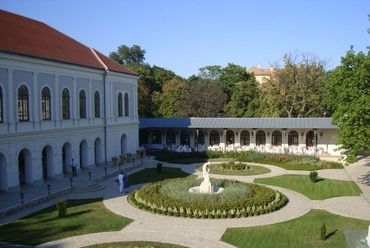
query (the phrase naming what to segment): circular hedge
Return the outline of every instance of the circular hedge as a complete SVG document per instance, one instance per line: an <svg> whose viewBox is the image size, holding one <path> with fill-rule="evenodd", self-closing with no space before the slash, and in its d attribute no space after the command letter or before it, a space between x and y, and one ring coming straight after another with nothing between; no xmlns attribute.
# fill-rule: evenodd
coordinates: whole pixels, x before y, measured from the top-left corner
<svg viewBox="0 0 370 248"><path fill-rule="evenodd" d="M133 192L130 196L131 202L138 207L154 213L180 217L199 218L209 218L213 219L224 218L238 218L259 215L269 213L277 210L284 206L288 201L286 196L280 192L264 186L255 184L229 180L224 179L220 180L211 180L215 186L224 187L224 192L220 194L196 194L188 192L189 187L198 186L202 183L200 179L176 178L149 184Z"/></svg>

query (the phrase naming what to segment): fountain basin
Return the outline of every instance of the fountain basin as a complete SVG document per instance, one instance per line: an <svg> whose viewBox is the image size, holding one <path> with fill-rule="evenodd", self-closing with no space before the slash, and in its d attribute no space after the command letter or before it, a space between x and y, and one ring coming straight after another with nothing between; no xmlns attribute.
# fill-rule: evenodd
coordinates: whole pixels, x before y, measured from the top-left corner
<svg viewBox="0 0 370 248"><path fill-rule="evenodd" d="M201 186L196 186L189 189L190 194L191 193L208 194L219 194L223 192L224 190L224 188L222 187L213 186L213 192L207 192L201 191Z"/></svg>

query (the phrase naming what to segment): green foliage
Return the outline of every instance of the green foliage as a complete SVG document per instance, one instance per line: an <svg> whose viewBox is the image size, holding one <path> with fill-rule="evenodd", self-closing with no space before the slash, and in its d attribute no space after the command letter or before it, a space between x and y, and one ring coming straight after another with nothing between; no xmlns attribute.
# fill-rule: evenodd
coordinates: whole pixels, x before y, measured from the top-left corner
<svg viewBox="0 0 370 248"><path fill-rule="evenodd" d="M257 109L260 92L261 91L258 87L258 85L254 77L246 81L237 82L234 87L233 93L231 99L225 107L225 111L228 117L256 117L255 109Z"/></svg>
<svg viewBox="0 0 370 248"><path fill-rule="evenodd" d="M49 207L37 212L4 225L0 226L0 242L6 242L31 246L36 246L48 242L75 236L87 234L122 230L127 225L133 221L117 215L105 208L102 197L95 199L88 199L68 200L68 215L63 218L56 218L56 205Z"/></svg>
<svg viewBox="0 0 370 248"><path fill-rule="evenodd" d="M245 248L249 247L258 248L274 247L275 248L298 247L332 248L335 247L348 247L345 236L342 232L343 229L367 229L369 224L368 220L364 220L349 218L333 214L323 210L311 210L308 214L296 219L280 223L270 225L236 228L228 228L221 238L221 240L236 247ZM326 225L330 227L325 243L319 237L320 233L319 228L324 221Z"/></svg>
<svg viewBox="0 0 370 248"><path fill-rule="evenodd" d="M113 60L114 60L120 64L124 65L131 64L141 64L143 63L145 59L145 55L146 51L141 49L141 47L137 45L133 45L132 47L129 47L125 45L122 45L118 47L117 52L110 52L109 57Z"/></svg>
<svg viewBox="0 0 370 248"><path fill-rule="evenodd" d="M191 84L189 90L184 93L179 104L183 106L178 110L181 111L178 115L183 116L208 117L216 117L219 112L222 111L226 102L226 97L224 93L218 83L214 80L207 79L203 79L199 78Z"/></svg>
<svg viewBox="0 0 370 248"><path fill-rule="evenodd" d="M157 166L157 172L159 175L162 171L163 165L161 162L158 162L156 166Z"/></svg>
<svg viewBox="0 0 370 248"><path fill-rule="evenodd" d="M318 174L316 171L311 171L309 175L310 180L312 183L316 183L317 182Z"/></svg>
<svg viewBox="0 0 370 248"><path fill-rule="evenodd" d="M273 110L277 108L283 115L278 117L312 117L323 116L322 102L325 96L325 86L327 82L327 79L325 71L326 62L309 53L304 54L293 53L285 54L282 60L285 65L281 66L277 62L274 66L275 68L274 73L271 79L263 84L264 88L262 100L269 100L275 102L271 105L267 104L261 104L264 113L271 113L274 111L268 110L271 106Z"/></svg>
<svg viewBox="0 0 370 248"><path fill-rule="evenodd" d="M366 54L360 52L356 54L352 46L344 58L342 56L341 64L330 73L330 82L327 88L327 104L333 113L333 123L339 126L339 137L337 142L346 158L347 162L351 163L355 161L357 156L363 151L370 152L370 113L369 109L370 103L370 51Z"/></svg>
<svg viewBox="0 0 370 248"><path fill-rule="evenodd" d="M221 85L223 92L225 92L227 96L228 101L229 100L233 94L235 85L236 83L244 81L248 81L248 80L251 76L252 75L248 74L246 68L232 63L228 63L228 65L222 69L222 71L219 77L219 84Z"/></svg>
<svg viewBox="0 0 370 248"><path fill-rule="evenodd" d="M351 181L345 181L326 179L321 179L319 183L312 183L307 175L283 175L281 176L255 179L254 182L264 184L276 186L289 189L297 192L304 195L309 198L313 200L323 200L335 197L348 196L360 196L361 192L357 184Z"/></svg>
<svg viewBox="0 0 370 248"><path fill-rule="evenodd" d="M307 170L311 171L323 169L334 169L343 168L342 164L335 162L330 162L321 160L315 156L304 155L282 154L277 154L263 153L252 151L235 152L233 151L222 152L218 151L208 151L202 152L185 153L163 152L156 156L157 160L175 163L182 161L189 163L201 162L206 161L210 159L235 159L236 161L245 162L268 164L278 166L288 170Z"/></svg>
<svg viewBox="0 0 370 248"><path fill-rule="evenodd" d="M150 211L162 214L177 216L184 216L192 218L199 218L214 215L209 218L215 218L239 217L264 214L274 211L282 207L286 204L287 200L286 196L277 191L260 185L237 182L238 181L216 180L214 184L225 187L223 194L192 194L187 191L192 186L200 185L200 180L179 179L170 179L144 186L133 193L130 197L131 201L140 208L144 208ZM182 208L187 214L177 214Z"/></svg>
<svg viewBox="0 0 370 248"><path fill-rule="evenodd" d="M326 240L327 236L327 233L326 224L327 223L323 222L320 228L320 239L322 240Z"/></svg>
<svg viewBox="0 0 370 248"><path fill-rule="evenodd" d="M67 202L65 199L64 201L58 202L56 205L56 206L58 213L58 217L61 218L66 216L67 212Z"/></svg>

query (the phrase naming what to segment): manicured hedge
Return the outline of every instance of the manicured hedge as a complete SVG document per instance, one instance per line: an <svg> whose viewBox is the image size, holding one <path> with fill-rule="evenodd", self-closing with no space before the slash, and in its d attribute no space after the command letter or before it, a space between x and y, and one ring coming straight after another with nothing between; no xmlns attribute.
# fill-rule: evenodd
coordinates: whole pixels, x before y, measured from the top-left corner
<svg viewBox="0 0 370 248"><path fill-rule="evenodd" d="M196 218L209 218L213 219L222 218L236 218L259 215L269 213L279 209L287 203L287 199L285 195L280 192L261 185L233 181L236 183L241 183L246 185L250 190L248 197L242 197L227 201L222 199L216 195L214 195L214 201L208 201L198 200L189 202L184 200L171 198L161 193L161 187L171 180L191 180L189 179L178 178L176 179L169 179L144 186L131 194L130 199L135 205L142 209L155 213L173 216ZM199 180L191 179L194 180L193 186L199 186Z"/></svg>

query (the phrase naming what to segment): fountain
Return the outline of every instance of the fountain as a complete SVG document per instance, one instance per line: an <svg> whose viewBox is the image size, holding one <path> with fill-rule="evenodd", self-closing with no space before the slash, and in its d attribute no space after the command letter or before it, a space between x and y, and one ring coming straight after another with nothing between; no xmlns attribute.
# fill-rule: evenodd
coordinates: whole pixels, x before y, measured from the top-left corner
<svg viewBox="0 0 370 248"><path fill-rule="evenodd" d="M210 162L208 162L204 164L202 169L204 181L199 185L201 186L196 186L189 189L189 192L192 193L197 193L214 194L218 194L223 192L224 188L213 185L211 181L210 180L209 174L210 166Z"/></svg>

